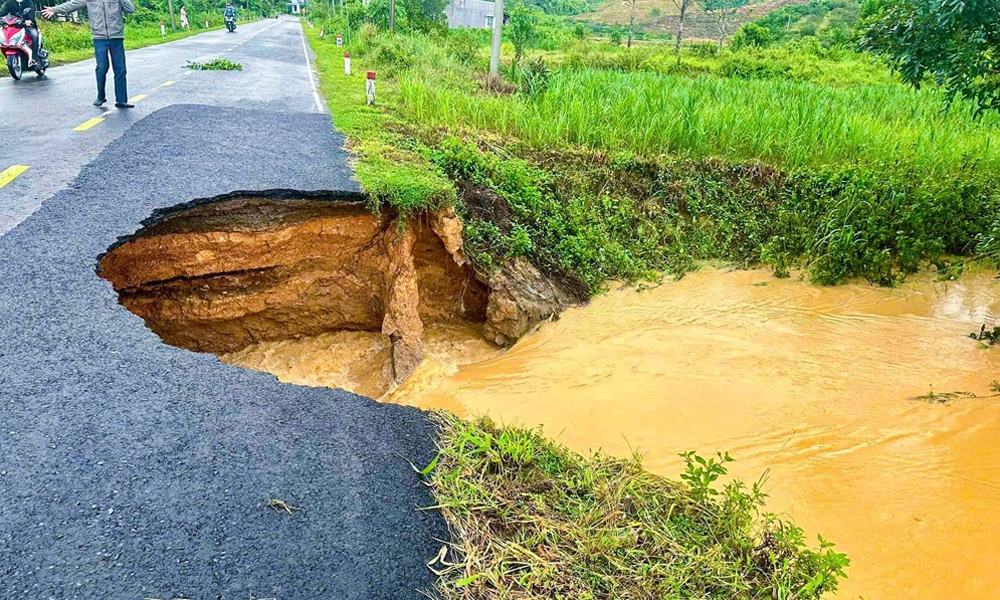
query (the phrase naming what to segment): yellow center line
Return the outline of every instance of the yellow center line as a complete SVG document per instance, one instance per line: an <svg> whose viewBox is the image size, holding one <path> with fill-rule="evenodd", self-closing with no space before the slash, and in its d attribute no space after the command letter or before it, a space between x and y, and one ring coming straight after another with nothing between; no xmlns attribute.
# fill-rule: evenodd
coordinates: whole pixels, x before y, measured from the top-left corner
<svg viewBox="0 0 1000 600"><path fill-rule="evenodd" d="M25 165L14 165L0 172L0 188L2 188L11 182L24 172L28 170L29 167Z"/></svg>
<svg viewBox="0 0 1000 600"><path fill-rule="evenodd" d="M139 94L134 97L129 99L129 102L134 104L139 102L144 99L149 95L146 94Z"/></svg>
<svg viewBox="0 0 1000 600"><path fill-rule="evenodd" d="M171 80L163 83L156 87L166 87L174 84L176 82Z"/></svg>
<svg viewBox="0 0 1000 600"><path fill-rule="evenodd" d="M73 129L73 131L81 132L86 131L106 120L102 117L97 117L88 120Z"/></svg>

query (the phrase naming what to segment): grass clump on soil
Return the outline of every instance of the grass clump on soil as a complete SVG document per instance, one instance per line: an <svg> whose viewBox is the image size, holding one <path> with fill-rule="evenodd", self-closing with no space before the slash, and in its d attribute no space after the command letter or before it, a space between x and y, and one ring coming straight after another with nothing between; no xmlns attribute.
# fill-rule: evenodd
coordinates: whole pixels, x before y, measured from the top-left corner
<svg viewBox="0 0 1000 600"><path fill-rule="evenodd" d="M470 422L443 415L438 457L430 474L430 483L458 543L453 561L443 557L433 567L442 574L438 590L445 599L534 598L618 598L622 599L697 598L741 599L814 598L835 590L849 560L820 537L817 549L808 548L802 530L765 512L760 482L748 487L737 479L720 486L716 480L725 475L729 455L707 459L685 452L686 469L678 483L644 471L638 457L620 459L598 454L585 459L532 430L495 426L487 420Z"/></svg>
<svg viewBox="0 0 1000 600"><path fill-rule="evenodd" d="M218 70L233 71L235 70L242 71L243 67L241 63L237 63L223 58L217 58L204 63L193 61L188 61L186 67L193 70Z"/></svg>

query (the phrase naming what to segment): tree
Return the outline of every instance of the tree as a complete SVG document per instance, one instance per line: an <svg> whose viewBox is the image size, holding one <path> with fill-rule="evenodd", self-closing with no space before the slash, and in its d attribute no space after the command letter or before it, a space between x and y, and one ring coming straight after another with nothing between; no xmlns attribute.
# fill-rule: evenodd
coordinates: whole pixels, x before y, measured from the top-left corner
<svg viewBox="0 0 1000 600"><path fill-rule="evenodd" d="M738 29L732 38L731 46L733 50L737 50L748 47L755 48L761 48L766 47L771 44L772 40L771 30L754 22L748 22Z"/></svg>
<svg viewBox="0 0 1000 600"><path fill-rule="evenodd" d="M699 4L703 11L711 17L715 23L719 31L719 48L722 49L728 30L729 25L740 8L749 4L749 0L698 0Z"/></svg>
<svg viewBox="0 0 1000 600"><path fill-rule="evenodd" d="M917 89L929 77L945 88L950 100L960 95L977 103L978 111L1000 110L1000 0L870 0L862 5L858 26L862 47L883 57L891 68L906 83Z"/></svg>
<svg viewBox="0 0 1000 600"><path fill-rule="evenodd" d="M449 0L396 0L403 6L408 19L408 24L411 29L427 33L432 31L445 29L447 25L444 12Z"/></svg>
<svg viewBox="0 0 1000 600"><path fill-rule="evenodd" d="M632 43L635 20L636 12L636 0L621 0L623 6L628 7L630 16L627 39L627 47L630 48Z"/></svg>
<svg viewBox="0 0 1000 600"><path fill-rule="evenodd" d="M514 56L512 64L512 73L516 72L517 67L520 63L524 55L525 48L534 38L536 33L535 28L537 21L537 16L535 12L527 7L521 2L510 13L509 29L510 35L510 40L514 48Z"/></svg>
<svg viewBox="0 0 1000 600"><path fill-rule="evenodd" d="M671 0L678 9L679 13L678 27L676 37L675 49L678 55L678 64L680 61L680 52L682 41L684 21L687 10L691 3L691 0Z"/></svg>

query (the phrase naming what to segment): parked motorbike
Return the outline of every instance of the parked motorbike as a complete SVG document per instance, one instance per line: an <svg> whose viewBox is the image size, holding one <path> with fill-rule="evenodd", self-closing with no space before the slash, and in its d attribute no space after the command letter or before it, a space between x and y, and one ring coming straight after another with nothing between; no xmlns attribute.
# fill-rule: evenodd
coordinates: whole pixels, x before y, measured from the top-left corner
<svg viewBox="0 0 1000 600"><path fill-rule="evenodd" d="M0 52L4 57L9 74L15 80L20 80L30 64L34 62L32 69L40 77L44 75L45 70L49 67L48 54L42 45L41 36L39 32L39 56L33 56L30 37L25 33L25 22L23 18L15 15L8 15L0 18Z"/></svg>
<svg viewBox="0 0 1000 600"><path fill-rule="evenodd" d="M236 28L236 24L235 19L231 18L226 18L225 20L225 24L227 29L230 33L234 32Z"/></svg>

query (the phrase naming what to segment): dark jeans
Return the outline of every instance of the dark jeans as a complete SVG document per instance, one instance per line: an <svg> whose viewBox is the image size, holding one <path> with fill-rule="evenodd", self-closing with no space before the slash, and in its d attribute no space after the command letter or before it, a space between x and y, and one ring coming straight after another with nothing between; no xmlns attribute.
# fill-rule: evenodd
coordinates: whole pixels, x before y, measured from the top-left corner
<svg viewBox="0 0 1000 600"><path fill-rule="evenodd" d="M38 42L39 38L38 31L36 27L24 27L24 32L30 38L32 52L34 60L39 60L39 46Z"/></svg>
<svg viewBox="0 0 1000 600"><path fill-rule="evenodd" d="M117 104L125 104L128 100L126 77L126 63L123 39L94 39L93 42L95 51L98 100L106 101L106 94L105 90L107 74L109 69L109 54L110 56L110 66L113 67L114 73L115 100Z"/></svg>

